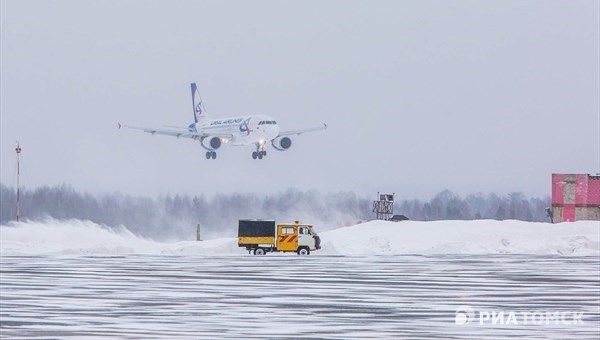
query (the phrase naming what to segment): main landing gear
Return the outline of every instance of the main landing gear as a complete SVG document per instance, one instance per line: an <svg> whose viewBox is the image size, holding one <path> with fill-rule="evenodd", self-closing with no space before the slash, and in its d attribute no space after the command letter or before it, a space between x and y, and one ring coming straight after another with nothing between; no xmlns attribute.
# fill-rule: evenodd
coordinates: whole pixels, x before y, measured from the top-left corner
<svg viewBox="0 0 600 340"><path fill-rule="evenodd" d="M215 151L207 151L206 154L206 159L216 159L216 157L217 155Z"/></svg>
<svg viewBox="0 0 600 340"><path fill-rule="evenodd" d="M252 153L252 158L255 159L261 159L267 155L267 151L263 150L259 150L261 151L256 151Z"/></svg>

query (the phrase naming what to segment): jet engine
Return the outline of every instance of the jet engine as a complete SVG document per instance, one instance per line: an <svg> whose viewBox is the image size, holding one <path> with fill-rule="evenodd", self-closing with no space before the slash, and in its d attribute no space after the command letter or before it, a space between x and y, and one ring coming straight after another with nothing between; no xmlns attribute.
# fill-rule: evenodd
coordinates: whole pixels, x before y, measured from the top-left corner
<svg viewBox="0 0 600 340"><path fill-rule="evenodd" d="M279 137L271 141L274 148L280 151L284 151L290 148L292 143L291 139L288 137Z"/></svg>
<svg viewBox="0 0 600 340"><path fill-rule="evenodd" d="M218 137L207 137L203 139L202 139L201 143L204 148L208 150L215 150L219 148L221 146L222 142L220 138Z"/></svg>

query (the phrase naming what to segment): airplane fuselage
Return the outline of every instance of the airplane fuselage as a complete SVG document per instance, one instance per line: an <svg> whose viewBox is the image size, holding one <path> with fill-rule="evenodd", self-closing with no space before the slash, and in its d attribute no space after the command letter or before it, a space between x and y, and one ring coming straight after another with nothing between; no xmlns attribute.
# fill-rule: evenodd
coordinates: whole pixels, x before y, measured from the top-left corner
<svg viewBox="0 0 600 340"><path fill-rule="evenodd" d="M222 138L223 142L232 145L247 145L260 143L264 143L277 137L279 133L279 126L272 117L264 115L249 115L245 116L234 117L219 119L209 119L190 125L190 131L205 133L209 135L220 136L231 136Z"/></svg>

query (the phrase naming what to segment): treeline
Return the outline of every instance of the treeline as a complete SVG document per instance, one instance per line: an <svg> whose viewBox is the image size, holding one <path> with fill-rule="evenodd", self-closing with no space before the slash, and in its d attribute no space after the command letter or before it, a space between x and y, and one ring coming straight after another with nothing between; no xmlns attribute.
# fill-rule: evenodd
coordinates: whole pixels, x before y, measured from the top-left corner
<svg viewBox="0 0 600 340"><path fill-rule="evenodd" d="M354 192L321 193L315 190L303 191L292 189L269 195L247 194L218 194L209 199L204 196L170 195L153 198L124 195L119 193L96 195L77 191L68 186L43 187L32 190L21 190L21 220L37 220L45 218L90 220L96 223L114 227L125 226L137 235L164 240L194 239L196 230L196 224L200 223L203 239L235 234L238 218L273 218L279 221L301 220L316 224L319 230L331 229L373 219L372 198L358 197ZM547 221L545 208L550 205L550 199L526 198L522 193L513 193L505 196L477 194L462 198L445 189L428 202L417 200L399 200L397 195L394 209L396 214L404 214L412 220L473 219L517 219L527 221ZM0 183L0 223L5 224L15 219L16 191Z"/></svg>
<svg viewBox="0 0 600 340"><path fill-rule="evenodd" d="M396 209L401 213L414 220L461 220L486 219L503 220L510 219L539 222L550 222L545 209L551 205L551 197L541 198L527 198L524 194L517 192L503 196L499 196L493 193L485 195L481 193L469 195L465 199L446 190L439 193L429 202L424 202L417 200L406 200L396 203Z"/></svg>

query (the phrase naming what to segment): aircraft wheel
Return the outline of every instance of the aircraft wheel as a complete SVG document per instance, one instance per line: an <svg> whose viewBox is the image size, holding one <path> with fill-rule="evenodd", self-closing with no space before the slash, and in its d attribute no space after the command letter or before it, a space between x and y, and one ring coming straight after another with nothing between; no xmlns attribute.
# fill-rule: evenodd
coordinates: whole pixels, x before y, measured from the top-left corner
<svg viewBox="0 0 600 340"><path fill-rule="evenodd" d="M263 158L263 154L264 153L260 152L258 154L258 159L262 159Z"/></svg>
<svg viewBox="0 0 600 340"><path fill-rule="evenodd" d="M263 152L264 157L265 156L267 155L267 151L265 149Z"/></svg>
<svg viewBox="0 0 600 340"><path fill-rule="evenodd" d="M257 159L258 155L257 152L253 152L252 154L252 158L254 159Z"/></svg>
<svg viewBox="0 0 600 340"><path fill-rule="evenodd" d="M211 152L206 152L206 159L210 159L211 157Z"/></svg>
<svg viewBox="0 0 600 340"><path fill-rule="evenodd" d="M212 159L216 159L217 155L217 153L213 151L211 154L212 158Z"/></svg>

